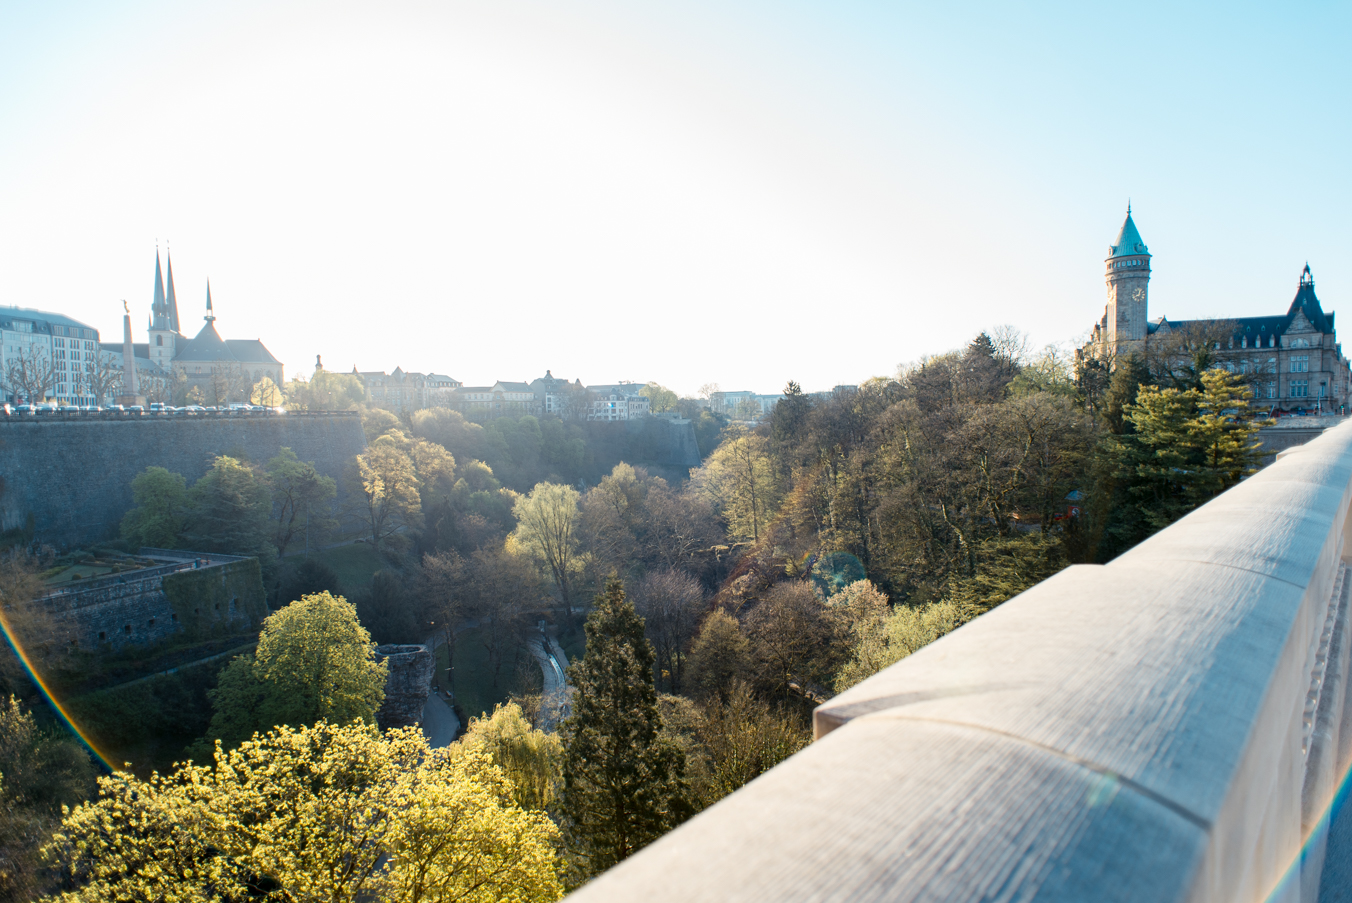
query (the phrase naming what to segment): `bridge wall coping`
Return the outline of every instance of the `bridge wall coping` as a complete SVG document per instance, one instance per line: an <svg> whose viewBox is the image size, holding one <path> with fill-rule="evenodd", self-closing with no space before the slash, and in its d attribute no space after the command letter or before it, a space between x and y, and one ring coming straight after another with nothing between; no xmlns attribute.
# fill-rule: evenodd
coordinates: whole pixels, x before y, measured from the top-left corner
<svg viewBox="0 0 1352 903"><path fill-rule="evenodd" d="M1334 620L1345 626L1347 588L1341 579L1352 487L1352 422L1328 432L1104 566L1075 565L818 707L815 743L572 895L577 901L776 900L1300 900L1300 847L1337 781L1307 774L1306 744L1336 743L1343 704L1341 689L1320 703L1318 732L1307 707ZM1347 755L1318 748L1308 758L1326 772ZM1346 668L1335 664L1329 673L1344 681ZM1321 788L1301 806L1305 787Z"/></svg>

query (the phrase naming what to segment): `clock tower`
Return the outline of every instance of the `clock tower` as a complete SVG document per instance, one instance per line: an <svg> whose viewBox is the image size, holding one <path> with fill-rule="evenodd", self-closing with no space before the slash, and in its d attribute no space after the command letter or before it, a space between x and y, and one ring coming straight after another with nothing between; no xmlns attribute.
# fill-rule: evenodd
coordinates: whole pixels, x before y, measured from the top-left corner
<svg viewBox="0 0 1352 903"><path fill-rule="evenodd" d="M1119 361L1134 353L1144 358L1147 335L1147 303L1150 272L1150 255L1133 221L1129 204L1126 218L1106 260L1107 309L1105 318L1106 334L1103 338L1107 347Z"/></svg>

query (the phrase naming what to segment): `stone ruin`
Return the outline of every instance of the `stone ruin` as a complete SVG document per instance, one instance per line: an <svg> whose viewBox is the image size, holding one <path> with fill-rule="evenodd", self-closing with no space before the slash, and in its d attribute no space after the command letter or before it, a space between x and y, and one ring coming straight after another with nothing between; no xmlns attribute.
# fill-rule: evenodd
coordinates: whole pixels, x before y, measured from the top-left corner
<svg viewBox="0 0 1352 903"><path fill-rule="evenodd" d="M435 669L435 658L427 646L390 644L375 647L375 660L387 662L389 668L383 704L376 714L377 724L382 729L414 725L420 723L423 707L430 692L432 679Z"/></svg>

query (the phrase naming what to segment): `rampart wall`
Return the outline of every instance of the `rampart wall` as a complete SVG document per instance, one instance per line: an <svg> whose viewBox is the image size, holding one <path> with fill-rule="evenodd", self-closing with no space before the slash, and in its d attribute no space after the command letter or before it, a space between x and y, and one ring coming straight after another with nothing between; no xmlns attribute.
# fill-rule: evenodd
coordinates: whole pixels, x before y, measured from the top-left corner
<svg viewBox="0 0 1352 903"><path fill-rule="evenodd" d="M35 538L63 549L116 537L123 516L133 505L131 480L148 466L160 466L184 476L191 483L206 472L217 455L242 452L251 462L264 463L289 446L301 461L313 461L318 471L338 481L341 498L343 469L366 447L359 417L354 411L337 413L258 416L208 416L198 417L53 415L0 418L0 531L26 528L31 520Z"/></svg>
<svg viewBox="0 0 1352 903"><path fill-rule="evenodd" d="M48 614L72 629L77 643L82 649L114 648L158 642L182 631L192 636L206 636L216 631L241 629L258 623L267 612L258 559L215 555L195 566L192 560L90 581L87 587L63 589L40 599Z"/></svg>

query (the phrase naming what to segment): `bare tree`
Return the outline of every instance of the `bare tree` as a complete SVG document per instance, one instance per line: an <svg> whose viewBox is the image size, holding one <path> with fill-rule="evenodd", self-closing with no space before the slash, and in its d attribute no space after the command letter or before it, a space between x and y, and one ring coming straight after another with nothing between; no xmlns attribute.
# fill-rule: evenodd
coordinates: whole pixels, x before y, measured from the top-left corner
<svg viewBox="0 0 1352 903"><path fill-rule="evenodd" d="M671 692L680 692L687 652L706 607L705 593L699 583L689 575L676 571L651 572L640 581L633 594L636 611L645 618L645 633L654 646L658 685L665 687Z"/></svg>
<svg viewBox="0 0 1352 903"><path fill-rule="evenodd" d="M247 395L250 385L241 365L237 363L224 362L213 365L202 387L204 396L212 406L221 406L236 400L247 400Z"/></svg>
<svg viewBox="0 0 1352 903"><path fill-rule="evenodd" d="M592 408L594 394L581 385L573 384L563 388L561 403L561 418L567 421L579 422L585 421Z"/></svg>
<svg viewBox="0 0 1352 903"><path fill-rule="evenodd" d="M1030 343L1028 335L1020 331L1014 326L1006 324L995 327L989 334L995 357L1000 360L1016 367L1025 364L1029 355Z"/></svg>
<svg viewBox="0 0 1352 903"><path fill-rule="evenodd" d="M21 395L25 402L34 403L43 401L56 383L58 371L57 364L46 350L36 345L22 345L14 355L7 360L5 370L5 380L10 393L17 398Z"/></svg>
<svg viewBox="0 0 1352 903"><path fill-rule="evenodd" d="M121 385L123 369L111 353L97 352L93 360L86 362L83 370L79 375L79 390L81 394L92 396L97 404L103 404L111 400Z"/></svg>
<svg viewBox="0 0 1352 903"><path fill-rule="evenodd" d="M1201 373L1221 364L1233 347L1238 325L1232 320L1197 320L1158 330L1147 344L1146 363L1153 381L1160 385L1185 389L1200 387Z"/></svg>
<svg viewBox="0 0 1352 903"><path fill-rule="evenodd" d="M173 400L173 387L170 374L155 373L145 374L138 374L139 387L149 402L156 403L170 404Z"/></svg>

